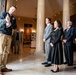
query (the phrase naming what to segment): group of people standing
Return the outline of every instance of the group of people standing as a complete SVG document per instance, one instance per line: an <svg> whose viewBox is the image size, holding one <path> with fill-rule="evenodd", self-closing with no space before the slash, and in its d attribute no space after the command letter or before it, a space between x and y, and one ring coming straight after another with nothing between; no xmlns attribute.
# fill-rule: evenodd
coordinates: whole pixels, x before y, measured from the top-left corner
<svg viewBox="0 0 76 75"><path fill-rule="evenodd" d="M54 65L52 70L51 71L55 73L59 71L59 66L57 66L63 64L63 54L62 41L64 45L64 51L67 65L70 66L74 65L73 64L73 50L72 48L73 42L74 37L76 39L76 34L75 37L74 36L74 28L72 28L72 22L70 21L67 22L67 30L66 28L63 32L63 28L61 22L58 20L54 21L54 27L51 23L51 19L50 18L46 18L46 23L47 25L44 32L43 43L44 41L45 45L46 58L45 62L41 64L45 65L45 67L51 66L52 64ZM17 27L16 22L16 20L13 16L14 12L16 11L16 7L12 6L12 8L11 6L8 12L4 12L1 14L0 15L0 75L3 75L3 72L8 72L13 70L11 69L9 69L6 67L8 56L10 49L12 36L10 35L12 35L12 31L14 28L14 31Z"/></svg>
<svg viewBox="0 0 76 75"><path fill-rule="evenodd" d="M54 23L54 25L51 24L51 19L50 18L46 18L46 25L47 25L44 31L44 33L43 42L45 43L45 47L46 59L44 63L43 61L42 65L46 65L44 66L47 67L53 65L53 69L51 71L54 73L59 72L59 66L57 65L60 65L64 63L63 55L63 51L64 51L65 59L66 59L66 63L68 66L72 66L73 64L73 41L75 37L74 36L74 28L72 26L72 22L71 21L67 21L67 27L64 31L61 23L59 20L55 20Z"/></svg>

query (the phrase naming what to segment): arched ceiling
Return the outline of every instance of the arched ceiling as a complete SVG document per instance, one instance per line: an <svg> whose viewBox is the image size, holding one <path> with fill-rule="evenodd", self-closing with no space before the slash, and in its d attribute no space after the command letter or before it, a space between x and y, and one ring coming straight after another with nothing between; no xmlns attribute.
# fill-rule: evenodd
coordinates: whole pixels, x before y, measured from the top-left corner
<svg viewBox="0 0 76 75"><path fill-rule="evenodd" d="M19 16L30 17L34 18L37 12L37 8L36 10L37 6L37 0L14 0L14 5L18 7L17 8L16 15ZM62 11L63 5L63 0L46 0L45 9L45 13L47 17L50 16L50 17L61 11ZM70 0L70 7L73 3L74 2L76 1L76 0Z"/></svg>

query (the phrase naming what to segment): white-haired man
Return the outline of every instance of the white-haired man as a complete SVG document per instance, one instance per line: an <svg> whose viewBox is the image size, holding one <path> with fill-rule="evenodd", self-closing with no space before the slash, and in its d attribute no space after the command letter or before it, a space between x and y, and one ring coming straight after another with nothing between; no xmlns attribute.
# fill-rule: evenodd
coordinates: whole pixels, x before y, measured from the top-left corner
<svg viewBox="0 0 76 75"><path fill-rule="evenodd" d="M73 43L74 32L74 28L72 26L72 22L71 21L67 21L67 27L64 32L63 37L64 47L64 51L66 60L66 64L69 66L72 66L73 64L73 49L72 51Z"/></svg>

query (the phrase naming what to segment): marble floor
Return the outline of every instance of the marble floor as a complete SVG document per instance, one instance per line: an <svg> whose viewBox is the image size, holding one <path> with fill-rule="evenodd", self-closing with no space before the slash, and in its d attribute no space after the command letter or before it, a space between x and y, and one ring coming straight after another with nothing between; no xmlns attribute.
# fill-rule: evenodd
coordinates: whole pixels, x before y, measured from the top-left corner
<svg viewBox="0 0 76 75"><path fill-rule="evenodd" d="M31 49L30 46L22 46L21 49L20 54L17 54L11 53L9 56L7 67L10 68L14 69L13 70L12 72L5 72L4 75L76 75L76 69L73 68L73 66L71 67L66 66L68 65L63 65L59 66L60 68L60 72L56 73L55 74L50 71L52 69L52 65L51 67L45 67L41 64L45 59L45 54L40 55L36 54L35 53L35 49ZM74 64L76 63L75 61Z"/></svg>

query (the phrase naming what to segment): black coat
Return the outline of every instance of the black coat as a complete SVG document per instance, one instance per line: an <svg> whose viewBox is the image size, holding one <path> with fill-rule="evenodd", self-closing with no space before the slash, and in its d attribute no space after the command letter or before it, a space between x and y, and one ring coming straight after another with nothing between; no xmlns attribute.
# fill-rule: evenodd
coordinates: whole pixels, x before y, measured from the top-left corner
<svg viewBox="0 0 76 75"><path fill-rule="evenodd" d="M68 66L73 65L73 44L74 32L74 28L70 27L69 31L68 29L68 32L66 28L63 35L63 39L67 40L66 44L65 42L64 44L64 48L65 58L68 65Z"/></svg>
<svg viewBox="0 0 76 75"><path fill-rule="evenodd" d="M67 44L65 45L70 46L73 44L74 32L74 28L70 27L70 30L69 28L68 32L66 28L63 35L63 39L66 39L68 41L63 45Z"/></svg>
<svg viewBox="0 0 76 75"><path fill-rule="evenodd" d="M51 34L51 38L50 43L54 43L52 44L55 46L51 47L51 63L54 64L62 64L63 62L63 56L62 43L61 38L63 31L62 29L57 29L57 30L52 32Z"/></svg>

